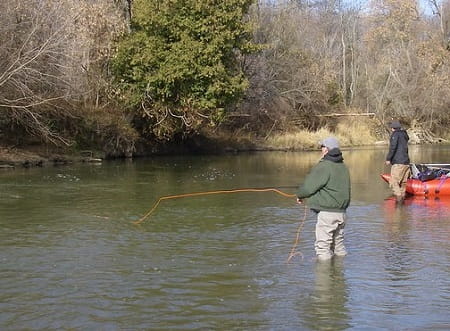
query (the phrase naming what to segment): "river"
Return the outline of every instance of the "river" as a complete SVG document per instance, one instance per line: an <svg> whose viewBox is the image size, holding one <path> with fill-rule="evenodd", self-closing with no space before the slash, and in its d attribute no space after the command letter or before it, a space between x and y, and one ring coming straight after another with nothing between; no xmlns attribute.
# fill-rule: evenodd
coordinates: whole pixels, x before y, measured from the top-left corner
<svg viewBox="0 0 450 331"><path fill-rule="evenodd" d="M7 170L0 171L0 330L44 329L111 330L165 329L196 330L450 330L449 306L450 302L450 199L410 199L400 208L391 200L388 186L378 176L387 169L383 164L386 148L343 150L352 178L352 202L349 208L345 242L350 255L327 263L316 263L313 250L315 217L310 211L303 223L304 211L294 200L271 191L208 195L162 200L155 210L138 225L132 223L143 217L161 197L186 193L245 188L275 188L292 195L296 187L319 158L319 152L266 152L216 156L185 156L105 162L100 165L81 164L59 167ZM446 146L411 146L410 155L413 162L442 163L450 161L450 148ZM287 263L289 253L293 247L299 225L304 224L295 250L299 253Z"/></svg>

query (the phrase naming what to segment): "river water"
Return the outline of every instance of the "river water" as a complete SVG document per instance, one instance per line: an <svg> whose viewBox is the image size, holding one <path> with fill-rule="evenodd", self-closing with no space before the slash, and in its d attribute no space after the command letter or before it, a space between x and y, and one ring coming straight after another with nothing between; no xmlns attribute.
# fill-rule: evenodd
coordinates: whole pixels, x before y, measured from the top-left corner
<svg viewBox="0 0 450 331"><path fill-rule="evenodd" d="M349 208L345 240L349 256L326 263L315 262L313 249L315 217L311 212L307 214L296 248L297 255L286 263L305 211L294 200L272 192L256 192L199 196L165 200L139 225L133 224L149 211L160 197L185 193L232 189L270 187L291 194L318 159L320 151L291 153L271 152L216 156L161 157L131 161L112 161L99 165L84 164L59 167L8 170L0 171L0 330L44 329L115 330L157 329L204 330L450 330L449 306L450 302L450 199L409 199L401 208L391 201L389 188L378 176L384 169L385 148L344 150L344 156L352 175L352 202ZM414 162L442 163L450 161L450 148L446 146L412 146L410 156Z"/></svg>

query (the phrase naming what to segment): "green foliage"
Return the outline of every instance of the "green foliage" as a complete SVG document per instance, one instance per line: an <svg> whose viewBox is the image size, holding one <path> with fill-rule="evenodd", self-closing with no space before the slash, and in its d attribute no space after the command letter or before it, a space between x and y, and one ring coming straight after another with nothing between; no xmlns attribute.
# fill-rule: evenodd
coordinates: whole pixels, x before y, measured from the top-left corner
<svg viewBox="0 0 450 331"><path fill-rule="evenodd" d="M239 56L255 51L257 47L251 43L252 35L251 24L245 21L245 14L254 0L134 0L133 5L132 32L119 43L117 53L111 62L117 85L117 94L121 99L134 113L141 130L158 138L170 138L177 133L184 133L198 130L207 120L211 125L220 122L228 108L238 101L248 86L248 82L238 64Z"/></svg>

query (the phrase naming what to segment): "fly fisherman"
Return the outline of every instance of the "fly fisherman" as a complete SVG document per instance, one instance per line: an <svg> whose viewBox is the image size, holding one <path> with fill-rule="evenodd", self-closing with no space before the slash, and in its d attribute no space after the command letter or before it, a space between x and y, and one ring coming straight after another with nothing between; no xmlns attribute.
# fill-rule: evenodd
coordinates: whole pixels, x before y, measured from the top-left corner
<svg viewBox="0 0 450 331"><path fill-rule="evenodd" d="M315 250L318 260L330 260L334 255L339 256L345 256L347 253L344 243L344 229L346 221L346 210L349 205L351 197L351 190L350 177L348 169L344 163L338 140L332 136L324 139L320 142L321 148L321 160L311 170L300 187L297 193L297 201L301 204L305 198L308 207L317 214Z"/></svg>
<svg viewBox="0 0 450 331"><path fill-rule="evenodd" d="M392 165L391 168L390 186L396 198L396 201L400 203L404 201L407 181L410 175L410 161L408 153L408 145L409 137L406 131L401 128L401 124L398 120L394 120L390 125L392 132L390 138L389 151L386 157L385 163L388 165Z"/></svg>

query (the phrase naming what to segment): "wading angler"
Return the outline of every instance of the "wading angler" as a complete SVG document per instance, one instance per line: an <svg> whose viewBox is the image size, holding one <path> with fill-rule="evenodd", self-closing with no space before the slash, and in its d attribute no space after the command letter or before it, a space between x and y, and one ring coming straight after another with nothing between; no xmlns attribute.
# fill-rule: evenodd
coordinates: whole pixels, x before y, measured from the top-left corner
<svg viewBox="0 0 450 331"><path fill-rule="evenodd" d="M318 164L312 168L311 172L307 176L297 192L297 202L302 204L304 199L311 210L317 214L315 250L318 260L330 260L334 255L339 256L345 256L347 253L344 243L344 229L346 222L346 210L349 205L351 197L351 190L350 177L348 169L344 163L338 140L333 137L328 137L320 142L321 150L321 158Z"/></svg>

